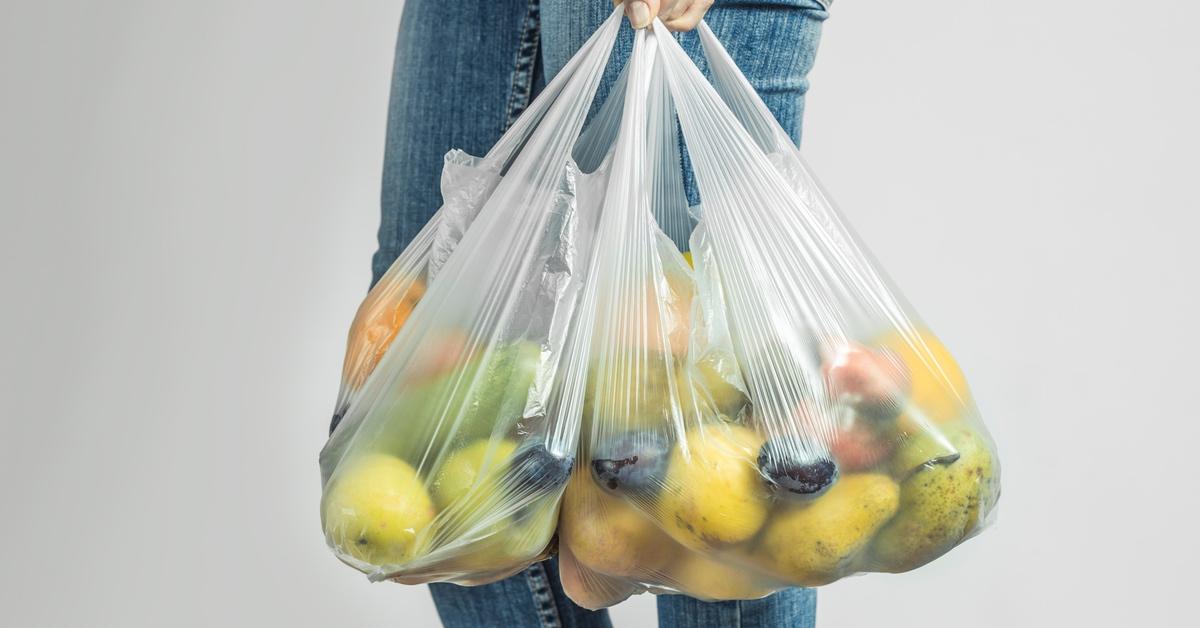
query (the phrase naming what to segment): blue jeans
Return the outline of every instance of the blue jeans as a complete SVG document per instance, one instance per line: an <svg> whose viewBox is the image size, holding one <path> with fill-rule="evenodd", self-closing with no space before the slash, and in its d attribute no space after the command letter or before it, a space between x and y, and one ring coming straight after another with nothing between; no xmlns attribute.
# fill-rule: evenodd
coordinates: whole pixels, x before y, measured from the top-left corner
<svg viewBox="0 0 1200 628"><path fill-rule="evenodd" d="M393 74L382 185L382 214L372 272L376 282L440 205L439 181L443 155L453 147L483 156L551 77L557 73L613 9L610 0L407 0L403 11ZM786 131L799 142L807 75L814 60L827 3L820 0L717 0L705 19ZM559 583L556 561L550 559L503 581L478 587L438 584L429 585L443 623L451 627L503 626L509 628L610 626L607 612L582 610L567 599ZM787 589L762 600L707 603L676 594L658 597L660 626L812 627L815 622L815 592L809 589ZM597 104L606 97L632 47L632 31L624 27L598 91ZM704 71L706 67L697 34L684 33L679 40ZM684 152L685 184L690 202L697 203L698 196Z"/></svg>

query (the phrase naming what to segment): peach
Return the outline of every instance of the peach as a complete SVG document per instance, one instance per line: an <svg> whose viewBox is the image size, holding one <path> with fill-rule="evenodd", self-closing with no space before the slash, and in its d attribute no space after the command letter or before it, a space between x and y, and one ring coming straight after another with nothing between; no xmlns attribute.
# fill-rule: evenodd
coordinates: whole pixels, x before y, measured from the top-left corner
<svg viewBox="0 0 1200 628"><path fill-rule="evenodd" d="M863 413L875 418L894 418L902 412L904 400L911 389L911 378L904 362L893 352L887 349L871 349L855 344L849 344L829 354L822 367L832 398L843 400Z"/></svg>
<svg viewBox="0 0 1200 628"><path fill-rule="evenodd" d="M402 279L388 285L378 284L360 305L350 331L343 375L343 384L351 389L359 389L373 371L425 292L425 283L418 278Z"/></svg>
<svg viewBox="0 0 1200 628"><path fill-rule="evenodd" d="M869 470L881 465L891 456L895 449L895 440L889 433L893 431L866 421L857 420L839 429L830 446L834 458L845 472L853 472Z"/></svg>

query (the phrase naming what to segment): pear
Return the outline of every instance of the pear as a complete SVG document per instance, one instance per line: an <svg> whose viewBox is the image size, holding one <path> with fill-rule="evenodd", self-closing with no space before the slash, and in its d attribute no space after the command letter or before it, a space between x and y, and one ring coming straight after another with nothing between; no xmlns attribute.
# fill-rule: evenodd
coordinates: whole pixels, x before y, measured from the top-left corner
<svg viewBox="0 0 1200 628"><path fill-rule="evenodd" d="M641 587L634 582L623 578L609 576L595 571L580 563L573 554L569 546L564 545L559 548L559 560L558 565L560 582L565 593L575 604L584 608L596 610L612 606L626 599L631 595L640 591Z"/></svg>
<svg viewBox="0 0 1200 628"><path fill-rule="evenodd" d="M556 499L544 498L526 508L519 510L515 516L503 518L473 535L471 541L465 544L447 548L444 566L459 570L463 575L452 580L462 584L473 585L484 584L501 579L548 555L547 549L553 536L558 518L558 504Z"/></svg>
<svg viewBox="0 0 1200 628"><path fill-rule="evenodd" d="M764 440L757 434L744 426L729 424L706 424L690 429L686 434L686 449L678 443L672 453L665 481L659 499L659 516L664 529L675 539L687 547L703 550L743 542L754 536L767 518L768 498L764 484L756 466L756 458Z"/></svg>
<svg viewBox="0 0 1200 628"><path fill-rule="evenodd" d="M501 489L500 482L518 445L510 439L485 439L477 440L451 455L439 470L431 488L434 499L440 509L445 510L458 500L472 492L473 487L480 487L472 493L482 496L494 495Z"/></svg>
<svg viewBox="0 0 1200 628"><path fill-rule="evenodd" d="M823 495L810 502L790 502L781 504L764 531L758 550L759 559L774 573L797 585L816 586L834 581L852 570L855 558L870 542L874 534L896 513L900 497L899 486L885 474L846 474Z"/></svg>
<svg viewBox="0 0 1200 628"><path fill-rule="evenodd" d="M940 426L929 426L929 428L913 436L905 437L888 463L888 467L893 477L902 482L918 470L927 466L946 465L952 463L962 456L957 447L950 439L948 433L953 431Z"/></svg>
<svg viewBox="0 0 1200 628"><path fill-rule="evenodd" d="M753 571L725 561L720 558L710 558L700 553L688 552L664 570L662 576L663 584L691 597L707 600L744 600L757 599L770 595L779 585L771 583Z"/></svg>
<svg viewBox="0 0 1200 628"><path fill-rule="evenodd" d="M934 461L919 467L901 484L900 511L892 521L880 531L872 546L871 568L879 571L902 572L921 566L942 555L970 535L994 504L999 492L997 468L989 445L981 435L966 425L960 423L941 427L945 437L953 446L958 455L947 462Z"/></svg>
<svg viewBox="0 0 1200 628"><path fill-rule="evenodd" d="M606 361L593 360L584 393L583 414L586 425L597 424L607 433L643 429L654 429L667 423L672 415L672 404L686 393L676 384L673 398L671 389L672 379L677 370L674 359L659 351L654 350L642 351L626 350Z"/></svg>
<svg viewBox="0 0 1200 628"><path fill-rule="evenodd" d="M742 380L734 357L726 351L711 350L695 362L692 369L681 368L676 372L678 394L686 416L693 416L693 408L700 410L705 415L719 414L728 419L736 419L748 404ZM691 388L690 392L688 386L690 382Z"/></svg>
<svg viewBox="0 0 1200 628"><path fill-rule="evenodd" d="M447 564L465 572L501 572L537 558L544 550L553 534L557 518L557 492L531 498L538 488L530 484L530 478L521 477L522 465L513 466L530 447L518 449L516 442L506 439L480 439L451 455L438 471L432 489L434 500L443 511L438 521L438 534L429 541L435 550L445 554Z"/></svg>
<svg viewBox="0 0 1200 628"><path fill-rule="evenodd" d="M576 560L590 569L614 576L633 576L652 572L661 567L671 558L675 544L639 509L621 498L608 494L591 479L586 468L574 473L565 493L559 518L559 533L561 546L570 548Z"/></svg>
<svg viewBox="0 0 1200 628"><path fill-rule="evenodd" d="M327 540L343 554L374 566L397 565L408 561L412 556L418 534L434 520L436 510L420 476L412 467L402 460L388 455L372 453L347 462L346 467L335 474L326 490L323 508L324 524Z"/></svg>

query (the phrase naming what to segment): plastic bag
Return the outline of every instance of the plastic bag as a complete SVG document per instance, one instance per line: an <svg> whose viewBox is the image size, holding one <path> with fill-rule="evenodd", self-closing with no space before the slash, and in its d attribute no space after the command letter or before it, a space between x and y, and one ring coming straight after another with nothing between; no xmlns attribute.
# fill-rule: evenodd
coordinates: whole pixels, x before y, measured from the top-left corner
<svg viewBox="0 0 1200 628"><path fill-rule="evenodd" d="M584 175L571 159L572 151L604 152L576 144L621 22L616 11L482 161L452 152L443 175L444 206L365 299L351 333L334 431L321 453L323 526L328 544L340 559L371 577L410 583L442 581L476 584L507 576L546 554L555 529L559 500L573 463L580 412L562 412L556 374L564 359L590 253L590 233L604 174Z"/></svg>
<svg viewBox="0 0 1200 628"><path fill-rule="evenodd" d="M652 33L639 32L630 64L624 115L596 239L578 333L590 337L586 358L575 354L563 376L582 381L584 402L579 460L564 496L559 525L562 580L566 593L586 608L606 607L637 591L679 592L705 599L751 599L791 585L817 586L860 571L907 571L935 559L983 527L999 495L999 463L961 370L943 344L917 319L854 238L804 165L793 145L705 25L700 32L714 77L711 85L657 20ZM703 207L691 238L694 272L659 226L664 216L678 220L685 205L674 148L676 112L693 165Z"/></svg>

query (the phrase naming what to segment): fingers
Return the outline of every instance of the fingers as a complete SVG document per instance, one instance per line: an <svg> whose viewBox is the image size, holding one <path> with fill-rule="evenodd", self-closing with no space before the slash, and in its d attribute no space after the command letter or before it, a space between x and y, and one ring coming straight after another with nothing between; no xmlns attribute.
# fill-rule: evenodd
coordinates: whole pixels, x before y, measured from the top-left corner
<svg viewBox="0 0 1200 628"><path fill-rule="evenodd" d="M660 17L669 30L676 31L686 31L694 29L713 3L713 0L613 0L614 6L624 3L626 16L628 17L633 28L640 29L648 27L655 16Z"/></svg>
<svg viewBox="0 0 1200 628"><path fill-rule="evenodd" d="M685 13L694 0L665 0L658 16L664 23L670 20L677 18Z"/></svg>
<svg viewBox="0 0 1200 628"><path fill-rule="evenodd" d="M636 29L640 29L648 27L651 23L654 16L659 15L662 2L662 0L625 0L625 15L629 18L631 26ZM621 0L614 0L614 5L621 4ZM687 1L685 0L674 0L676 1ZM666 0L671 3L673 0Z"/></svg>
<svg viewBox="0 0 1200 628"><path fill-rule="evenodd" d="M691 0L687 7L677 15L664 19L664 23L667 28L672 31L689 31L696 27L707 11L713 5L713 0ZM679 2L679 4L687 4L686 0Z"/></svg>

